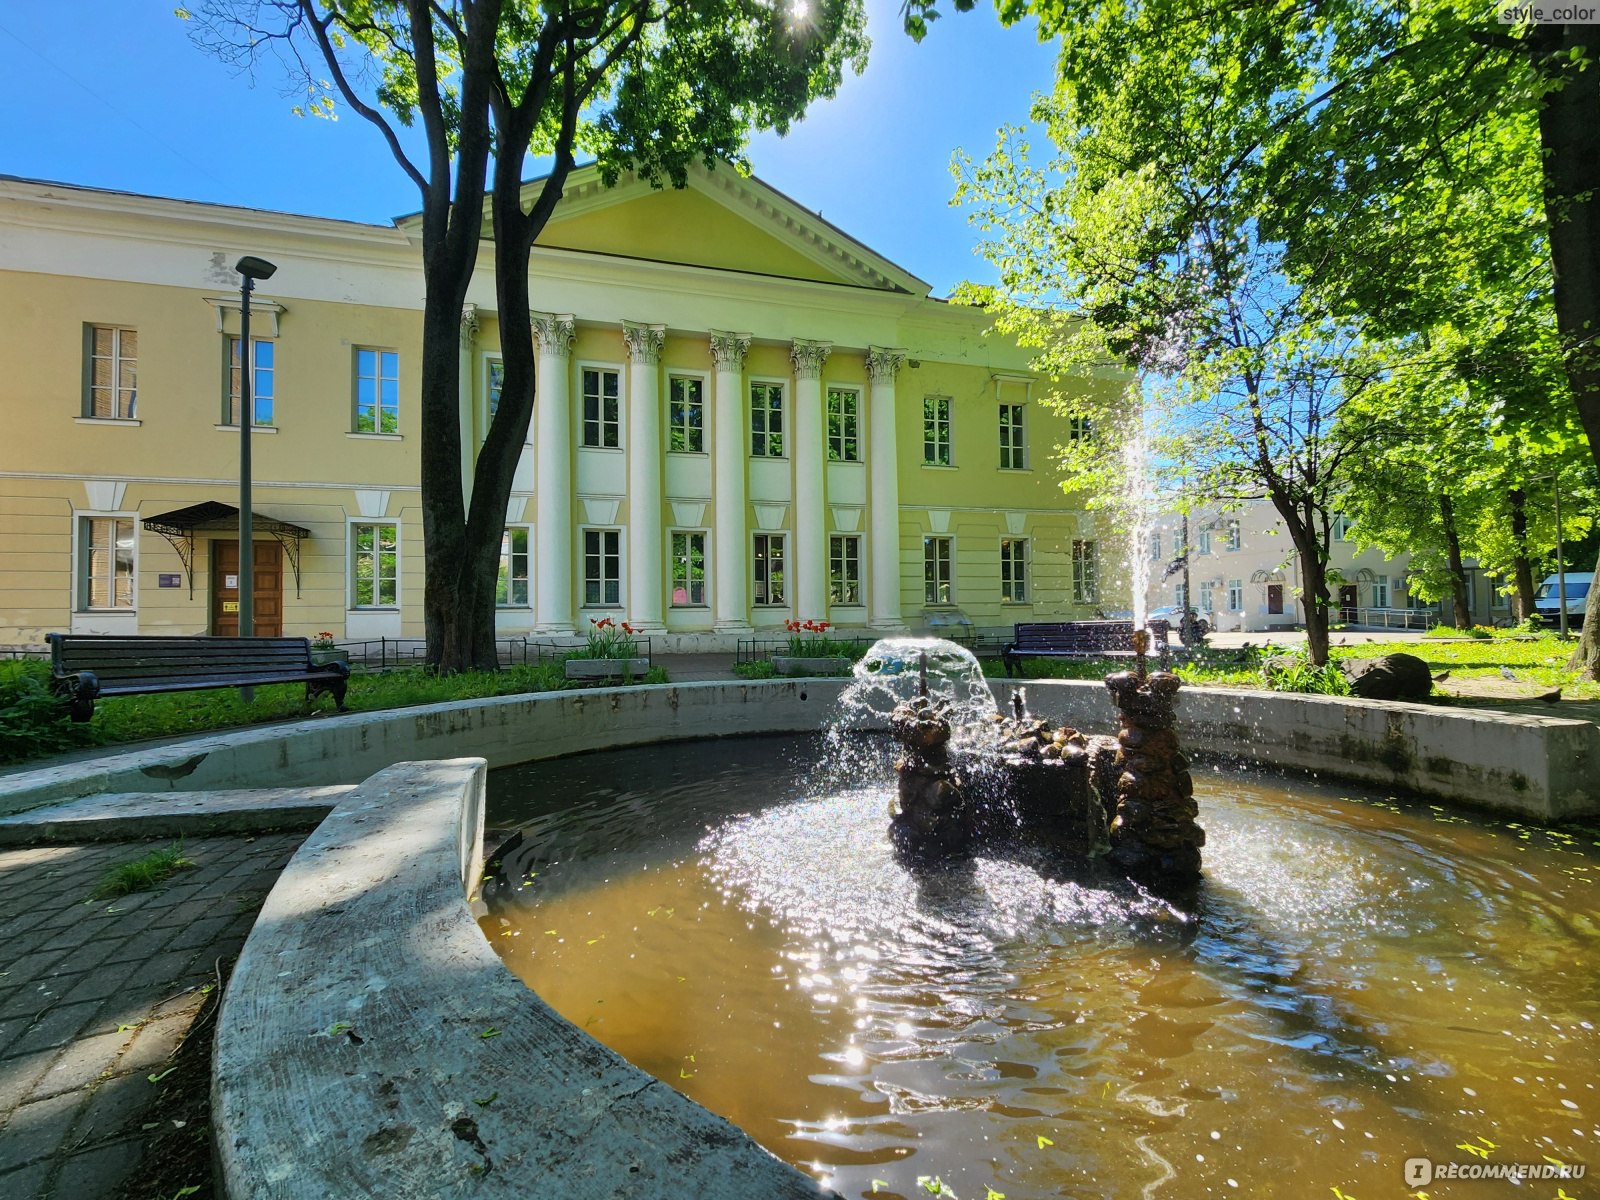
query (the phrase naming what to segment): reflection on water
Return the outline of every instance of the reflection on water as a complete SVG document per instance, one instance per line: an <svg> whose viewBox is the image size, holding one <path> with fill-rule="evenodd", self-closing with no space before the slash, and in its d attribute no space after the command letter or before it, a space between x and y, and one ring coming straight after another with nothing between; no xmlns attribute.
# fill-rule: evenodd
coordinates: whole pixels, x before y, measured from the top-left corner
<svg viewBox="0 0 1600 1200"><path fill-rule="evenodd" d="M1120 881L1059 877L1002 857L916 877L893 861L885 835L890 783L883 748L764 738L614 752L502 771L491 777L491 823L525 834L504 856L483 927L510 967L574 1023L849 1196L927 1196L917 1177L938 1177L958 1197L1134 1196L1402 1196L1405 1159L1590 1163L1600 1175L1597 837L1528 829L1295 781L1197 772L1207 842L1205 883L1193 902L1177 909ZM1506 1195L1511 1183L1435 1181L1429 1197ZM1539 1182L1516 1194L1555 1198L1557 1184ZM1571 1196L1591 1195L1593 1179L1565 1186Z"/></svg>

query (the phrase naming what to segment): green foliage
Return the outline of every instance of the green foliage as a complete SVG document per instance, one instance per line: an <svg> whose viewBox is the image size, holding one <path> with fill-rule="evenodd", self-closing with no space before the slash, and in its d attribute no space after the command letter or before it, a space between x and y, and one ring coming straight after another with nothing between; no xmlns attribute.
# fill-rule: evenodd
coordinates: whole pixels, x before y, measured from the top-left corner
<svg viewBox="0 0 1600 1200"><path fill-rule="evenodd" d="M72 722L66 704L49 690L50 670L47 664L32 661L0 662L0 763L17 762L90 744L98 740L96 730L91 725Z"/></svg>
<svg viewBox="0 0 1600 1200"><path fill-rule="evenodd" d="M759 659L748 662L735 664L732 669L737 677L751 680L776 678L776 671L770 659Z"/></svg>
<svg viewBox="0 0 1600 1200"><path fill-rule="evenodd" d="M1474 640L1489 640L1493 635L1493 631L1483 626L1473 626L1462 629L1446 625L1441 624L1432 626L1424 632L1423 637L1438 639L1453 639L1464 638Z"/></svg>
<svg viewBox="0 0 1600 1200"><path fill-rule="evenodd" d="M1263 660L1260 675L1261 681L1269 690L1335 696L1345 696L1351 694L1347 679L1333 661L1319 666L1312 663L1301 648L1293 651L1276 655Z"/></svg>
<svg viewBox="0 0 1600 1200"><path fill-rule="evenodd" d="M96 898L110 898L153 889L163 883L178 871L194 865L194 861L185 854L181 839L167 846L151 850L139 858L109 869L96 886L92 894Z"/></svg>

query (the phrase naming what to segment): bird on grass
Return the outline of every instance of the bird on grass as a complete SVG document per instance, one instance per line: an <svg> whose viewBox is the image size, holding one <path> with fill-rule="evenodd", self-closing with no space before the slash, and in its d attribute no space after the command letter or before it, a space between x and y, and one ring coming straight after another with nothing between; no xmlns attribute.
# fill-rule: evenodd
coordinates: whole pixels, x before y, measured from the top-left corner
<svg viewBox="0 0 1600 1200"><path fill-rule="evenodd" d="M1437 683L1441 683L1449 679L1451 673L1448 669L1432 676L1433 681Z"/></svg>
<svg viewBox="0 0 1600 1200"><path fill-rule="evenodd" d="M1517 677L1508 667L1502 666L1498 669L1502 677L1511 681L1517 681Z"/></svg>
<svg viewBox="0 0 1600 1200"><path fill-rule="evenodd" d="M1553 690L1542 694L1536 698L1547 703L1554 704L1560 701L1562 696L1562 689L1558 687Z"/></svg>

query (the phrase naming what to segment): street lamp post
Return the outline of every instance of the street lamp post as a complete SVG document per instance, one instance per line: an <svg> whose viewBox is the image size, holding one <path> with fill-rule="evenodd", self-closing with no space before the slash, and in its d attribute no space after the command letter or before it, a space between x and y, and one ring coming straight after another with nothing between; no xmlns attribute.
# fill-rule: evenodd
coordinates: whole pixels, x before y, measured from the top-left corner
<svg viewBox="0 0 1600 1200"><path fill-rule="evenodd" d="M244 256L234 265L241 278L241 309L239 414L240 456L239 556L237 581L239 637L255 637L253 605L252 446L253 406L252 389L253 357L250 336L250 298L256 281L270 278L276 271L275 265L258 257Z"/></svg>

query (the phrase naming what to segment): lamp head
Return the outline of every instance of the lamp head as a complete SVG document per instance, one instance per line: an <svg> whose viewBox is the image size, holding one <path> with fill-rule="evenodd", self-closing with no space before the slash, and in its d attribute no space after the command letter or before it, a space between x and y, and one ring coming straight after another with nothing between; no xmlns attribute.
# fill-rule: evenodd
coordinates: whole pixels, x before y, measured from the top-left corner
<svg viewBox="0 0 1600 1200"><path fill-rule="evenodd" d="M247 255L239 259L235 265L235 270L247 279L252 280L265 280L270 278L277 269L275 265L261 258Z"/></svg>

